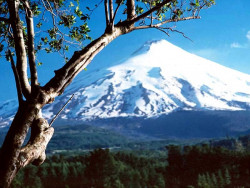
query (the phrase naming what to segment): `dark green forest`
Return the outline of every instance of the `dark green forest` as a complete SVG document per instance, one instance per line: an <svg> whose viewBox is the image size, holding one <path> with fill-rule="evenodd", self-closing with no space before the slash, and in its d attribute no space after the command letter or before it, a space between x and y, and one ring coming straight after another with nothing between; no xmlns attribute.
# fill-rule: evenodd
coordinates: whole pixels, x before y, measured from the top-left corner
<svg viewBox="0 0 250 188"><path fill-rule="evenodd" d="M250 150L249 152L250 140L248 135L237 139L232 138L193 145L170 145L166 146L164 155L154 155L149 153L154 151L149 151L141 153L138 151L111 151L108 149L96 149L86 154L67 155L67 153L50 155L42 166L36 167L31 165L19 172L11 187L36 188L59 187L66 188L91 188L162 188L166 187L173 188L194 188L246 188L250 187Z"/></svg>

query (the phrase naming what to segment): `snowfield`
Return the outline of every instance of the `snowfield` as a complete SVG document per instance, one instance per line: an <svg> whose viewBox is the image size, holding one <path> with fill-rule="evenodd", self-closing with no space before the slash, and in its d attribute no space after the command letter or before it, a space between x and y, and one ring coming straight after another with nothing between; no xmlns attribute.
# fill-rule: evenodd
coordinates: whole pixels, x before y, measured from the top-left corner
<svg viewBox="0 0 250 188"><path fill-rule="evenodd" d="M153 42L135 53L140 55L134 56L121 64L86 74L86 75L76 79L72 85L67 89L63 95L57 98L53 104L46 106L43 112L45 117L49 119L53 117L61 106L65 104L68 99L74 93L75 95L65 111L62 112L61 119L88 120L99 118L126 117L143 117L145 118L156 117L162 114L167 114L176 110L230 110L234 111L239 110L248 110L250 107L250 75L244 74L240 72L223 66L185 51L164 40ZM10 104L2 104L0 108L0 126L5 125L12 116L16 107L10 100Z"/></svg>

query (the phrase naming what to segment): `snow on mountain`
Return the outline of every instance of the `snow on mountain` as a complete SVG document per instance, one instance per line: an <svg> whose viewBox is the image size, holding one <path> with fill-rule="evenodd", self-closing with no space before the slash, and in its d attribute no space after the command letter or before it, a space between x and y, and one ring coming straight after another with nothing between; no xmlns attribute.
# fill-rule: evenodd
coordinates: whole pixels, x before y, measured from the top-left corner
<svg viewBox="0 0 250 188"><path fill-rule="evenodd" d="M8 100L4 102L0 103L0 128L7 126L12 119L13 121L14 113L15 111L16 113L18 102L14 99L12 100Z"/></svg>
<svg viewBox="0 0 250 188"><path fill-rule="evenodd" d="M82 120L100 118L135 116L150 117L158 116L161 114L166 114L178 109L195 110L245 110L249 108L250 104L250 76L225 67L205 59L189 53L175 46L164 40L146 44L142 50L143 54L132 57L123 63L104 70L93 72L76 80L64 96L59 98L58 102L54 106L59 106L66 102L70 95L75 93L75 96L69 105L67 110L63 113L62 118ZM45 111L49 119L55 113L58 108L52 107L47 108Z"/></svg>
<svg viewBox="0 0 250 188"><path fill-rule="evenodd" d="M250 107L250 76L215 63L185 51L164 40L152 42L145 44L143 48L136 51L130 59L121 64L104 69L89 73L87 72L82 76L76 79L72 85L65 91L64 95L58 97L54 103L45 107L44 112L45 117L49 119L55 115L62 105L64 105L70 96L74 93L74 97L60 117L61 119L74 120L89 120L99 118L124 117L142 117L146 118L153 117L179 110L248 110ZM0 117L4 118L7 111L0 108Z"/></svg>

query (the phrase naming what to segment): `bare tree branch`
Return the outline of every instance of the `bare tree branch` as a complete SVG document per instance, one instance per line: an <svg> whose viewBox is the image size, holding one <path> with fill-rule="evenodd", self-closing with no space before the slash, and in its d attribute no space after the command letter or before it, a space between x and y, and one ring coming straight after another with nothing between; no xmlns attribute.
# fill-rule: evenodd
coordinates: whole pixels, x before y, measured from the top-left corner
<svg viewBox="0 0 250 188"><path fill-rule="evenodd" d="M42 88L48 93L51 93L52 98L57 96L61 94L64 90L72 81L75 76L88 65L96 54L101 50L109 43L117 37L123 34L128 33L134 30L139 29L153 28L160 27L160 24L155 25L151 26L149 25L143 26L139 26L134 28L127 27L132 23L128 22L123 22L114 26L115 28L111 33L109 32L105 32L102 36L91 43L82 50L74 53L74 54L67 64L60 69L54 72L57 74ZM186 18L181 18L172 20L168 20L161 23L174 22L183 20L192 19L188 17ZM194 17L191 18L194 19Z"/></svg>
<svg viewBox="0 0 250 188"><path fill-rule="evenodd" d="M168 32L163 29L159 28L160 27L155 27L155 28L169 36L170 36Z"/></svg>
<svg viewBox="0 0 250 188"><path fill-rule="evenodd" d="M165 5L171 2L173 0L165 0L162 2L155 5L157 6L155 6L146 12L140 15L129 21L131 24L135 23L140 20L146 17L155 11L159 9Z"/></svg>
<svg viewBox="0 0 250 188"><path fill-rule="evenodd" d="M134 18L135 16L135 1L133 0L127 0L127 20L130 20Z"/></svg>
<svg viewBox="0 0 250 188"><path fill-rule="evenodd" d="M175 22L183 21L195 19L199 19L202 17L196 16L188 16L190 17L185 17L173 19L166 20L157 24L156 25L156 26L160 26L166 24L166 23Z"/></svg>
<svg viewBox="0 0 250 188"><path fill-rule="evenodd" d="M43 1L45 0L42 0L43 5L46 10L50 12L53 16L56 16L55 13L54 13L52 8L50 4L47 0L46 0L47 4L48 2L49 8L47 6L45 2Z"/></svg>
<svg viewBox="0 0 250 188"><path fill-rule="evenodd" d="M82 50L80 51L75 52L71 59L60 69L54 72L56 74L43 88L47 93L51 93L52 98L57 96L61 94L66 87L70 84L75 76L88 65L97 53L99 52L108 44L113 40L119 36L125 33L126 31L125 32L126 27L122 26L115 26L114 32L113 30L110 34L110 32L106 32L100 37L94 41L92 42Z"/></svg>
<svg viewBox="0 0 250 188"><path fill-rule="evenodd" d="M200 17L194 16L189 16L191 17L186 17L173 19L169 19L153 25L145 25L134 27L133 30L145 29L150 28L158 28L163 25L168 23L175 22L183 21L188 20L196 19L200 19Z"/></svg>
<svg viewBox="0 0 250 188"><path fill-rule="evenodd" d="M10 50L8 50L8 56L10 59L11 65L14 75L16 84L18 99L19 104L23 102L22 94L22 90L20 82L19 77L17 70L15 66L14 60Z"/></svg>
<svg viewBox="0 0 250 188"><path fill-rule="evenodd" d="M191 41L192 43L193 41L193 40L189 38L189 37L185 35L185 33L175 29L171 28L164 28L162 29L167 29L171 31L172 32L176 32L180 34L185 38Z"/></svg>
<svg viewBox="0 0 250 188"><path fill-rule="evenodd" d="M108 28L110 23L109 13L108 6L108 0L105 0L104 3L105 7L105 11L106 23L106 28Z"/></svg>
<svg viewBox="0 0 250 188"><path fill-rule="evenodd" d="M67 105L72 99L74 96L74 94L72 94L72 95L62 108L61 108L55 116L51 121L49 125L50 127L56 119L64 109Z"/></svg>
<svg viewBox="0 0 250 188"><path fill-rule="evenodd" d="M11 0L7 0L8 4L9 11L10 17L10 21L13 32L15 44L15 48L17 61L17 69L21 85L23 94L26 98L28 98L31 92L30 84L29 83L27 73L27 57L26 52L24 39L23 34L23 27L21 22L20 19L18 11L20 2L18 1Z"/></svg>
<svg viewBox="0 0 250 188"><path fill-rule="evenodd" d="M113 26L114 24L115 18L118 11L123 1L121 0L117 6L115 10L112 22Z"/></svg>
<svg viewBox="0 0 250 188"><path fill-rule="evenodd" d="M113 10L113 0L109 0L109 8L110 22L111 26L113 27L112 23L113 17L113 13L114 15Z"/></svg>
<svg viewBox="0 0 250 188"><path fill-rule="evenodd" d="M26 11L26 20L27 24L28 40L28 52L29 62L31 77L31 90L33 90L35 86L39 85L38 84L38 79L35 60L36 59L35 54L34 36L35 37L34 31L33 14L30 8L29 2L26 0L24 0L24 3Z"/></svg>
<svg viewBox="0 0 250 188"><path fill-rule="evenodd" d="M96 54L97 54L105 47L105 43L103 42L93 51L92 51L90 55L79 64L80 65L75 66L75 70L74 71L67 80L67 82L65 82L62 86L59 91L60 91L61 94L67 86L71 83L78 73L82 71L83 69L87 67L88 64L92 61Z"/></svg>

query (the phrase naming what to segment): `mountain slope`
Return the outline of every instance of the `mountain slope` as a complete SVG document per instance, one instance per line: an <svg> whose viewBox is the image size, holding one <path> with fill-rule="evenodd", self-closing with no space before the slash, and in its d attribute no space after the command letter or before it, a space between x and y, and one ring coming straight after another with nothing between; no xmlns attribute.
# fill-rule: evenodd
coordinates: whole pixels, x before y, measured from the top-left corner
<svg viewBox="0 0 250 188"><path fill-rule="evenodd" d="M100 70L79 78L70 88L63 97L60 97L57 103L53 106L45 109L48 118L55 114L55 110L68 99L73 92L75 96L67 109L63 114L62 118L68 119L89 120L99 118L128 117L143 117L147 118L169 113L180 109L185 110L245 110L249 109L250 101L250 76L225 67L205 59L189 53L171 44L164 40L152 43L147 51L140 55L134 57L119 65L111 67L105 70Z"/></svg>
<svg viewBox="0 0 250 188"><path fill-rule="evenodd" d="M72 85L68 88L62 96L58 97L54 103L45 107L44 114L47 119L51 119L66 102L70 96L74 93L74 97L67 107L62 113L59 119L67 121L81 121L121 117L132 117L153 118L162 115L181 110L206 110L227 110L231 111L246 110L250 109L250 76L225 67L205 59L189 53L175 46L164 40L145 43L143 48L136 51L131 58L121 64L104 69L89 73L87 72L82 76L76 79ZM5 103L0 111L0 125L4 125L12 118L13 111L5 109L11 104Z"/></svg>

